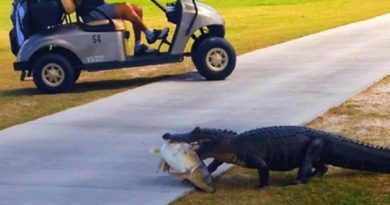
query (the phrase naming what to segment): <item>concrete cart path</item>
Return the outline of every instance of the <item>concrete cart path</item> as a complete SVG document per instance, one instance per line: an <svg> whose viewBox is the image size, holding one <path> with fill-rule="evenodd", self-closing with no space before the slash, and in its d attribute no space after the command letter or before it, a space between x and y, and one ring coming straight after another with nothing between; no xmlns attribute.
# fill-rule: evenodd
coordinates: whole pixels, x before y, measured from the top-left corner
<svg viewBox="0 0 390 205"><path fill-rule="evenodd" d="M162 145L161 135L166 132L180 132L189 131L196 126L206 127L227 128L239 131L269 125L299 125L309 121L390 73L390 15L386 15L374 19L338 28L239 56L237 69L228 80L216 82L204 81L195 73L151 84L85 105L4 130L0 132L0 205L24 204L33 205L74 204L101 205L114 204L166 204L192 188L182 184L176 179L163 173L156 172L159 159L149 154L148 149Z"/></svg>

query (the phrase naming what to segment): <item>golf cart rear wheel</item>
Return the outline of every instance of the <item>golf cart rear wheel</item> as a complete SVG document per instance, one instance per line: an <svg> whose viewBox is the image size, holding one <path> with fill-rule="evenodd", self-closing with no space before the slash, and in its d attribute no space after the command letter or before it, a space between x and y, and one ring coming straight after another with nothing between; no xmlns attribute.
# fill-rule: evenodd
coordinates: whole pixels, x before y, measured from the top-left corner
<svg viewBox="0 0 390 205"><path fill-rule="evenodd" d="M57 93L62 92L67 90L74 85L74 79L75 75L72 68L71 63L64 57L58 54L52 53L48 53L40 57L33 65L33 79L35 84L39 90L45 93Z"/></svg>
<svg viewBox="0 0 390 205"><path fill-rule="evenodd" d="M194 63L199 73L204 77L209 80L222 80L229 76L233 71L235 67L236 63L236 54L234 48L225 39L218 37L212 37L207 39L206 39L201 43L193 54Z"/></svg>

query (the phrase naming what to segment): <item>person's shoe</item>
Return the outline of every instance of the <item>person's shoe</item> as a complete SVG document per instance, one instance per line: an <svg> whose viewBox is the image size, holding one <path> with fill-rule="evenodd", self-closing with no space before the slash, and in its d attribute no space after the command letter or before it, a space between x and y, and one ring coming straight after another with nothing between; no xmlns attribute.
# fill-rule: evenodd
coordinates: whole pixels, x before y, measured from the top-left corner
<svg viewBox="0 0 390 205"><path fill-rule="evenodd" d="M156 29L153 29L153 36L149 38L148 37L146 38L148 43L151 44L155 43L158 39L162 39L166 38L169 32L169 28L165 28L160 30Z"/></svg>
<svg viewBox="0 0 390 205"><path fill-rule="evenodd" d="M157 49L150 48L144 44L143 44L137 48L134 49L134 55L136 56L145 55L149 55L156 54L158 52Z"/></svg>

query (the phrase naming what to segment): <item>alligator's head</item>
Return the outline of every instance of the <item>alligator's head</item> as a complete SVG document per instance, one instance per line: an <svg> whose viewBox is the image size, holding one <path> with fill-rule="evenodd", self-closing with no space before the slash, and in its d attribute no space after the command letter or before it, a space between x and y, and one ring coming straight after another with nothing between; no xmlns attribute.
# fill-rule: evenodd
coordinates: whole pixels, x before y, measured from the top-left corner
<svg viewBox="0 0 390 205"><path fill-rule="evenodd" d="M237 134L231 131L212 129L203 129L196 127L195 129L188 133L177 134L173 134L167 133L163 135L163 139L172 141L177 142L184 142L192 144L194 149L201 159L207 158L208 157L212 157L215 152L219 150L224 148L230 141L231 137L237 135Z"/></svg>

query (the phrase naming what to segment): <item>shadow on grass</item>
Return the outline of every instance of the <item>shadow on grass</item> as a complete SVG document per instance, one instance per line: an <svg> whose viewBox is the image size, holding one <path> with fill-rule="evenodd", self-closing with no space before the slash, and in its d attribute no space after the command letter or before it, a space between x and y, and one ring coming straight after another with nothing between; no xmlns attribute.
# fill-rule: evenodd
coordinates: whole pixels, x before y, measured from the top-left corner
<svg viewBox="0 0 390 205"><path fill-rule="evenodd" d="M151 83L163 80L168 78L171 76L157 76L159 77L145 78L124 79L120 80L108 80L100 81L84 82L78 83L67 93L81 93L93 91L106 90L113 90L127 88L132 88L142 86Z"/></svg>
<svg viewBox="0 0 390 205"><path fill-rule="evenodd" d="M133 79L113 80L108 80L89 82L85 82L77 83L71 90L65 93L83 93L92 91L107 90L111 90L136 87L168 78L170 76L158 76L160 77L148 78L137 78ZM41 92L34 87L30 88L23 88L3 91L1 94L3 96L24 96L43 95L47 95Z"/></svg>
<svg viewBox="0 0 390 205"><path fill-rule="evenodd" d="M0 96L8 97L23 96L30 96L41 95L42 93L34 87L30 87L32 88L21 88L8 90L4 90L0 92Z"/></svg>
<svg viewBox="0 0 390 205"><path fill-rule="evenodd" d="M192 82L201 81L205 80L196 72L190 72L185 74L177 75L166 75L148 78L120 79L122 80L106 80L87 82L83 82L77 83L71 90L65 93L83 93L92 91L107 90L112 90L128 88L128 89L145 85L151 83L163 80L169 81ZM47 95L41 92L34 87L29 87L27 88L21 88L9 90L2 91L0 94L2 96L10 97L21 96L26 96Z"/></svg>

